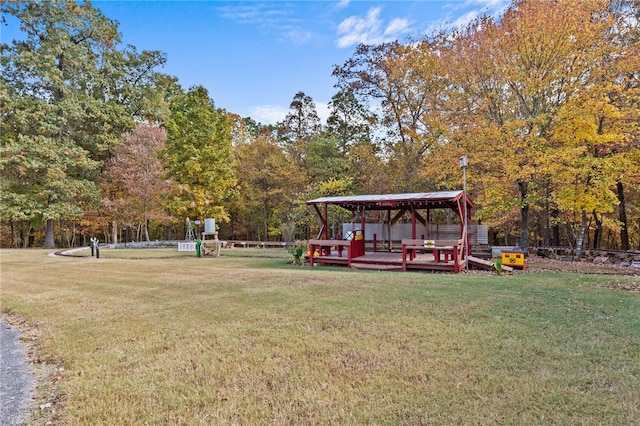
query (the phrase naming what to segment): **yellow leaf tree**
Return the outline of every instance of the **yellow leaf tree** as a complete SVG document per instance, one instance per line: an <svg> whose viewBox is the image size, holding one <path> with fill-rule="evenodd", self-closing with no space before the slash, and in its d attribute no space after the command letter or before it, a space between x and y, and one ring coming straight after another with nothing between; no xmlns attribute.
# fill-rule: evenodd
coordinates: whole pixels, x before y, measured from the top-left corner
<svg viewBox="0 0 640 426"><path fill-rule="evenodd" d="M560 209L580 218L575 222L577 257L580 257L589 216L594 220L593 247L598 248L603 235L603 223L619 230L621 248L629 250L629 240L624 189L626 185L637 188L640 172L640 108L640 71L640 39L637 26L624 27L634 17L629 15L631 9L613 9L605 17L610 29L592 68L589 79L578 96L570 100L560 109L552 134L554 158L547 158L555 186L554 199ZM612 215L618 207L618 218Z"/></svg>
<svg viewBox="0 0 640 426"><path fill-rule="evenodd" d="M513 2L499 21L486 17L479 19L454 35L448 49L444 50L442 56L452 82L450 102L450 125L455 131L449 142L454 144L453 152L462 150L468 152L472 174L484 190L478 200L483 207L478 214L486 220L496 222L500 220L494 213L502 214L501 209L493 209L493 205L510 206L519 210L521 226L521 243L524 249L529 245L530 210L543 197L551 173L544 161L553 147L550 140L558 111L578 94L591 77L590 72L594 59L600 55L603 41L610 22L603 16L608 2L596 0L558 2L554 0L525 1Z"/></svg>
<svg viewBox="0 0 640 426"><path fill-rule="evenodd" d="M168 210L177 217L200 219L212 217L222 222L229 219L224 208L224 202L232 193L236 185L231 148L231 124L225 111L216 108L205 87L197 86L176 95L170 101L171 116L165 125L168 137L163 159L173 186L173 191L168 202Z"/></svg>

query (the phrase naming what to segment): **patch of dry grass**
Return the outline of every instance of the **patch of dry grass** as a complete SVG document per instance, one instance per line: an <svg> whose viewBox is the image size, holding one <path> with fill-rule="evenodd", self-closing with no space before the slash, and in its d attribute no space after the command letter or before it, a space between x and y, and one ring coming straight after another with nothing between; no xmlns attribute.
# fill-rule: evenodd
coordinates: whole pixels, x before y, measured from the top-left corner
<svg viewBox="0 0 640 426"><path fill-rule="evenodd" d="M57 396L51 409L58 413L53 422L68 424L455 424L467 423L512 424L629 424L640 417L640 302L639 294L599 288L607 279L630 284L638 277L606 277L553 273L528 273L505 277L474 275L356 272L338 268L312 268L287 265L285 258L244 257L198 258L154 251L138 251L136 255L101 253L101 259L47 257L43 251L2 251L2 311L22 318L37 332L36 344L49 362L61 365L56 380ZM37 407L34 419L44 415Z"/></svg>

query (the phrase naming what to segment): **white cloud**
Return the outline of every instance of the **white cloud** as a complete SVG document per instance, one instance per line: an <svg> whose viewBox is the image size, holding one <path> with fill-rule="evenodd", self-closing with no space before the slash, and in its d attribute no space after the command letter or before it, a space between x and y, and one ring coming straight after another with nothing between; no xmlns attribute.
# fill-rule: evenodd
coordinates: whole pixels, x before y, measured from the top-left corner
<svg viewBox="0 0 640 426"><path fill-rule="evenodd" d="M450 25L450 27L461 28L465 27L483 14L480 10L472 10L460 16L454 21Z"/></svg>
<svg viewBox="0 0 640 426"><path fill-rule="evenodd" d="M335 6L335 8L340 9L345 8L350 4L351 0L340 0Z"/></svg>
<svg viewBox="0 0 640 426"><path fill-rule="evenodd" d="M228 5L219 7L218 10L223 18L230 19L242 24L253 25L265 27L269 26L277 25L281 22L290 19L290 12L285 9L276 7L271 7L271 5L262 3L252 3L247 5L239 4Z"/></svg>
<svg viewBox="0 0 640 426"><path fill-rule="evenodd" d="M407 32L410 28L409 23L406 19L400 18L394 18L391 22L386 28L383 35L395 35Z"/></svg>
<svg viewBox="0 0 640 426"><path fill-rule="evenodd" d="M406 19L398 18L392 19L385 27L383 21L380 17L381 7L373 7L367 12L366 16L351 16L342 21L337 28L338 39L336 41L336 45L341 48L346 48L360 43L369 44L377 44L398 39L401 35L411 31L410 24Z"/></svg>
<svg viewBox="0 0 640 426"><path fill-rule="evenodd" d="M478 6L485 9L492 10L500 9L505 7L511 0L468 0L466 3L467 5Z"/></svg>
<svg viewBox="0 0 640 426"><path fill-rule="evenodd" d="M265 124L275 124L284 120L284 119L289 112L290 111L288 107L277 105L263 105L251 108L249 116L256 121Z"/></svg>
<svg viewBox="0 0 640 426"><path fill-rule="evenodd" d="M287 107L279 105L264 105L251 108L249 116L256 121L263 124L275 124L284 121L286 115L290 113L291 109L287 106ZM330 114L330 109L329 104L320 102L318 103L314 102L316 106L316 110L323 126L326 122L326 121Z"/></svg>
<svg viewBox="0 0 640 426"><path fill-rule="evenodd" d="M298 47L303 45L309 40L313 37L313 34L309 31L303 29L299 27L292 27L287 30L285 36L293 45Z"/></svg>
<svg viewBox="0 0 640 426"><path fill-rule="evenodd" d="M218 11L223 18L237 22L239 24L250 26L257 29L265 35L274 34L278 37L280 41L287 40L296 46L300 46L304 44L312 38L313 34L300 26L302 19L296 15L295 11L291 8L283 7L280 3L258 2L247 4L235 4L218 7Z"/></svg>
<svg viewBox="0 0 640 426"><path fill-rule="evenodd" d="M510 3L510 0L468 0L464 2L453 2L446 5L450 10L446 17L432 25L430 29L450 28L462 28L481 16L487 15L495 18L501 16L506 10Z"/></svg>
<svg viewBox="0 0 640 426"><path fill-rule="evenodd" d="M314 102L316 106L316 110L320 119L322 124L326 124L326 122L330 114L331 110L329 104L320 102L321 103L316 103Z"/></svg>
<svg viewBox="0 0 640 426"><path fill-rule="evenodd" d="M381 25L381 21L378 17L381 8L377 7L369 10L366 17L354 16L347 18L339 24L337 31L339 35L341 35L337 42L338 47L344 48L360 43L366 43L369 39L374 38L379 31Z"/></svg>

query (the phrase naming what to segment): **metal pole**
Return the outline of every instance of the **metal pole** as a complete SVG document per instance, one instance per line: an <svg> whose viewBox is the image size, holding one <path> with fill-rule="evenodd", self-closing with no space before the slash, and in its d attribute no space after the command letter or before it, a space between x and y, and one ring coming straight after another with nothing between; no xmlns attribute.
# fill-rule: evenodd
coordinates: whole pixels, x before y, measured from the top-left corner
<svg viewBox="0 0 640 426"><path fill-rule="evenodd" d="M466 154L460 157L460 165L463 171L463 176L464 212L464 221L465 239L464 243L465 247L465 269L468 269L469 242L468 225L467 199L466 176L466 170L468 163Z"/></svg>

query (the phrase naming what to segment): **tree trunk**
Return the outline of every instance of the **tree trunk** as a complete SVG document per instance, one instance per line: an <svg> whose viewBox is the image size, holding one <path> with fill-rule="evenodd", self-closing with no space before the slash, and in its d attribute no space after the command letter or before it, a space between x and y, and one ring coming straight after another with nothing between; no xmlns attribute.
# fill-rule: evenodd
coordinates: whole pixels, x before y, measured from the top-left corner
<svg viewBox="0 0 640 426"><path fill-rule="evenodd" d="M268 228L268 201L265 199L263 202L263 223L264 229L265 241L269 241Z"/></svg>
<svg viewBox="0 0 640 426"><path fill-rule="evenodd" d="M594 239L592 247L595 249L600 249L603 233L603 223L602 218L598 218L597 212L596 212L594 208L593 214L594 220L596 225L594 235Z"/></svg>
<svg viewBox="0 0 640 426"><path fill-rule="evenodd" d="M560 246L560 229L558 224L559 222L558 220L559 212L557 208L553 208L551 212L552 222L552 235L551 246L555 246L556 247Z"/></svg>
<svg viewBox="0 0 640 426"><path fill-rule="evenodd" d="M16 246L16 228L15 223L12 219L10 222L11 241L10 246L11 248L15 248Z"/></svg>
<svg viewBox="0 0 640 426"><path fill-rule="evenodd" d="M552 228L552 209L550 203L551 191L550 186L548 180L545 186L546 190L544 211L542 213L544 220L540 221L542 225L543 245L547 247L551 245L552 237L551 238Z"/></svg>
<svg viewBox="0 0 640 426"><path fill-rule="evenodd" d="M116 220L113 220L111 224L112 228L112 244L117 244L118 242L118 225Z"/></svg>
<svg viewBox="0 0 640 426"><path fill-rule="evenodd" d="M522 221L520 244L521 249L526 252L528 251L529 241L529 231L528 227L529 217L529 207L528 202L525 201L527 197L528 185L526 182L519 182L518 185L520 190L521 200L521 223Z"/></svg>
<svg viewBox="0 0 640 426"><path fill-rule="evenodd" d="M25 248L28 247L34 247L35 245L35 230L32 226L31 228L30 226L27 238L27 242L25 246Z"/></svg>
<svg viewBox="0 0 640 426"><path fill-rule="evenodd" d="M626 208L624 189L622 182L617 182L617 195L619 202L619 220L621 224L620 232L621 246L621 250L628 250L630 249Z"/></svg>
<svg viewBox="0 0 640 426"><path fill-rule="evenodd" d="M46 222L45 235L45 239L44 248L55 248L54 222L54 220L52 219L47 219Z"/></svg>
<svg viewBox="0 0 640 426"><path fill-rule="evenodd" d="M578 261L581 260L583 243L588 220L587 215L585 209L582 212L582 219L577 239L576 244L576 250L574 260Z"/></svg>

